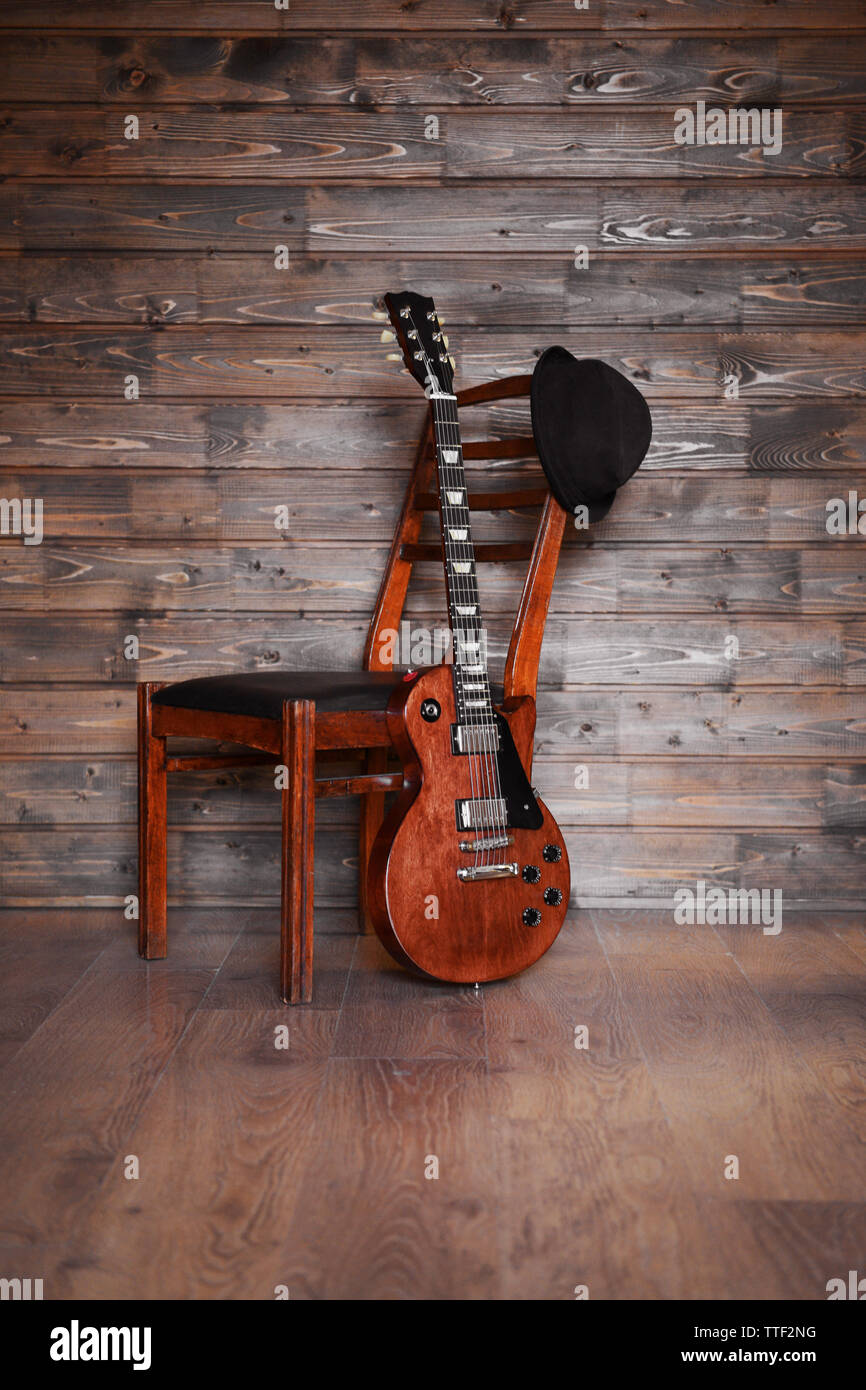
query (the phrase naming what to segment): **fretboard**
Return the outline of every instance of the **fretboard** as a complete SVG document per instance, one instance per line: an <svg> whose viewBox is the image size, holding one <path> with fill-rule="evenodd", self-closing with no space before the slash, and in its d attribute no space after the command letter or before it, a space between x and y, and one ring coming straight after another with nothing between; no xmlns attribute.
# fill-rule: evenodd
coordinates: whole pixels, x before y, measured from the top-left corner
<svg viewBox="0 0 866 1390"><path fill-rule="evenodd" d="M492 710L486 660L486 640L481 616L465 474L455 396L433 394L432 401L439 484L439 495L449 619L453 641L453 675L458 718L461 724L485 724L491 722Z"/></svg>

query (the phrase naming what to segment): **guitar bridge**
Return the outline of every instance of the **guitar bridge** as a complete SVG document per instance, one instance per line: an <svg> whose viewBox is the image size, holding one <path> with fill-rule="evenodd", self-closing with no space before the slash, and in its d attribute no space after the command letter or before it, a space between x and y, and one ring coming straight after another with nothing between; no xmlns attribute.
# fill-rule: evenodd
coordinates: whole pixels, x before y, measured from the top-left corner
<svg viewBox="0 0 866 1390"><path fill-rule="evenodd" d="M457 878L464 882L497 879L519 875L519 865L515 862L477 867L464 867L457 870Z"/></svg>

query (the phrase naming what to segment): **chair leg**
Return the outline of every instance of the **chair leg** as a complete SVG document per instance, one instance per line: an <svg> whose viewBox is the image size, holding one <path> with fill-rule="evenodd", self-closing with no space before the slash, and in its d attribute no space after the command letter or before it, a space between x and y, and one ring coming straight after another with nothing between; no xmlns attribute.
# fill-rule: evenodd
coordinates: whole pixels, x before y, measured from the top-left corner
<svg viewBox="0 0 866 1390"><path fill-rule="evenodd" d="M138 778L139 800L139 954L146 959L164 958L167 953L166 919L167 867L166 839L167 811L166 739L153 734L151 697L163 684L147 682L138 684Z"/></svg>
<svg viewBox="0 0 866 1390"><path fill-rule="evenodd" d="M385 796L383 792L367 792L361 798L359 837L359 932L369 934L373 932L367 895L367 868L372 847L384 818ZM365 772L372 774L384 772L387 767L387 750L377 748L368 751Z"/></svg>
<svg viewBox="0 0 866 1390"><path fill-rule="evenodd" d="M315 790L315 705L313 701L297 700L284 702L282 730L282 761L288 771L287 785L282 792L281 898L281 994L285 1003L310 1003L312 992Z"/></svg>

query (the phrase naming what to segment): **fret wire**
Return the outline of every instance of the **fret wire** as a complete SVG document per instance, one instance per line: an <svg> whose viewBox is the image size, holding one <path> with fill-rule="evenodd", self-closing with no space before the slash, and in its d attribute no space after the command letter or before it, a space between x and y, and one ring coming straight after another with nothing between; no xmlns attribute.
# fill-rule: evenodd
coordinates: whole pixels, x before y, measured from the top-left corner
<svg viewBox="0 0 866 1390"><path fill-rule="evenodd" d="M479 724L490 722L492 714L486 661L480 648L481 621L476 566L472 539L465 472L458 432L456 441L448 438L448 430L459 431L455 400L434 400L433 416L439 476L446 577L454 647L453 679L461 722ZM450 536L449 529L466 530L466 536L459 540ZM461 503L451 502L449 494L460 490L463 499ZM481 665L481 671L464 672L464 667ZM474 614L460 614L460 608L475 608ZM456 564L468 564L469 570L457 571ZM474 643L479 647L477 651L466 645ZM470 692L463 688L468 685L474 687Z"/></svg>

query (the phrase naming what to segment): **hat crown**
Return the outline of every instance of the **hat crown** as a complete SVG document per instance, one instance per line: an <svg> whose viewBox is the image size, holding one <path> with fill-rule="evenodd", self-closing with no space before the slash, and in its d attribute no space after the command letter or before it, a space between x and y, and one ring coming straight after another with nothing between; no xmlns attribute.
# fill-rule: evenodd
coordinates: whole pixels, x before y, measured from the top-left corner
<svg viewBox="0 0 866 1390"><path fill-rule="evenodd" d="M565 348L557 345L545 350L536 365L531 384L532 427L541 462L555 498L571 512L579 505L589 506L591 520L599 520L609 509L619 488L631 477L645 457L651 438L651 416L642 394L623 374L599 359L577 359Z"/></svg>

